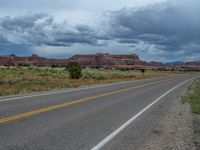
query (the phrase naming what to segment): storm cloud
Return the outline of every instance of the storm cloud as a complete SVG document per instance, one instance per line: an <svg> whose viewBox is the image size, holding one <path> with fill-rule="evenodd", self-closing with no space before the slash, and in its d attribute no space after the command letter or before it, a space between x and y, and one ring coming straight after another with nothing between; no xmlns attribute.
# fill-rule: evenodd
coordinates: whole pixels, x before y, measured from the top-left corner
<svg viewBox="0 0 200 150"><path fill-rule="evenodd" d="M110 18L108 22L108 31L109 35L116 39L118 42L132 44L133 46L143 42L143 44L152 44L159 49L163 51L163 55L166 55L166 52L173 53L182 52L182 55L186 53L192 55L197 53L200 55L200 5L200 1L196 0L188 1L190 0L185 0L181 1L167 2L144 7L139 9L133 8L125 8L118 11L110 12L106 14ZM196 56L198 57L199 60L200 56Z"/></svg>
<svg viewBox="0 0 200 150"><path fill-rule="evenodd" d="M70 0L69 1L59 0L54 9L53 5L55 1L53 1L44 7L42 5L37 7L37 2L31 2L32 5L37 11L23 13L24 10L20 11L21 5L26 4L25 0L19 1L20 6L18 6L18 1L13 0L12 5L5 1L6 2L0 2L0 8L7 10L8 8L20 12L20 14L3 16L0 17L0 54L7 54L11 52L22 54L28 52L30 53L35 51L40 54L43 54L42 49L45 51L45 55L48 56L48 52L54 54L61 52L64 54L72 55L71 51L77 52L88 53L93 49L93 53L99 52L124 53L136 53L146 60L172 61L177 60L185 61L190 60L200 60L200 0L146 0L142 3L138 0L132 2L128 1L113 1L109 2L113 7L109 6L105 0L101 2L93 0L87 0L87 3L91 3L91 6L85 4L81 1L74 2ZM44 0L43 3L47 4L47 0ZM31 11L29 6L26 8ZM61 15L60 19L57 18ZM71 54L67 53L68 50Z"/></svg>
<svg viewBox="0 0 200 150"><path fill-rule="evenodd" d="M51 16L47 14L41 13L30 13L23 16L15 17L4 17L0 19L0 30L1 34L0 38L0 42L6 44L21 44L38 46L42 45L53 46L69 46L73 44L74 43L82 43L91 44L93 45L98 44L97 41L97 35L93 29L86 25L71 25L66 22L60 23L55 23L54 18Z"/></svg>

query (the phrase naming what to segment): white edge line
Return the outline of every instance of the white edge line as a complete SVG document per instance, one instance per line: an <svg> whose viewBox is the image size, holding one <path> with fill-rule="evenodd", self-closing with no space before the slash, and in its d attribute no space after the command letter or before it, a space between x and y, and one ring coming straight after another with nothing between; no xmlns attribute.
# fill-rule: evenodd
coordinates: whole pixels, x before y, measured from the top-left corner
<svg viewBox="0 0 200 150"><path fill-rule="evenodd" d="M154 78L149 78L151 79L137 80L129 81L125 81L114 83L109 83L104 85L100 85L88 87L84 87L80 88L67 90L61 91L50 92L38 94L24 96L14 97L4 99L0 99L0 102L9 101L21 99L29 98L33 97L42 96L48 95L55 94L65 93L73 91L78 91L88 89L93 89L97 88L110 86L115 85L126 83L129 83L143 81L156 79ZM163 78L165 77L160 77L157 79ZM168 78L167 76L166 78Z"/></svg>
<svg viewBox="0 0 200 150"><path fill-rule="evenodd" d="M159 101L165 96L177 88L190 80L191 79L189 79L185 81L176 86L169 90L165 93L159 97L154 101L147 106L131 118L117 129L102 140L102 141L92 148L90 149L93 150L99 150L101 148L110 141L118 134L128 126L135 120L140 116L147 110L151 107L156 103Z"/></svg>

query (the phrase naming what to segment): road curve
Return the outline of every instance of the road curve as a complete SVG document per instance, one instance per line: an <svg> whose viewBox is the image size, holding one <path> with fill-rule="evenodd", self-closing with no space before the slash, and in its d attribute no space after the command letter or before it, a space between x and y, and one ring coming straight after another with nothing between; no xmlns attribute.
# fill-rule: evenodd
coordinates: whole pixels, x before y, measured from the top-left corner
<svg viewBox="0 0 200 150"><path fill-rule="evenodd" d="M31 95L6 97L0 98L0 150L64 150L105 149L139 149L142 144L150 135L156 124L162 116L156 116L155 112L159 110L159 112L165 111L170 107L171 101L176 100L191 81L193 77L188 75L182 76L149 79L143 80L122 82L118 83L77 89L73 90L64 91Z"/></svg>

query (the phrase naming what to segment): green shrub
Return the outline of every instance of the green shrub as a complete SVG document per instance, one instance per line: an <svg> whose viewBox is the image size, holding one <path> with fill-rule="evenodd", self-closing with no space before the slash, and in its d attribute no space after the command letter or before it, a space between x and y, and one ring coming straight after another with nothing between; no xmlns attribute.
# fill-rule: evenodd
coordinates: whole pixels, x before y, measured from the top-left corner
<svg viewBox="0 0 200 150"><path fill-rule="evenodd" d="M96 75L96 80L105 80L106 78L106 77L102 75L98 75L97 77Z"/></svg>
<svg viewBox="0 0 200 150"><path fill-rule="evenodd" d="M95 79L96 78L94 73L88 72L89 71L84 71L83 76L82 78L85 79Z"/></svg>
<svg viewBox="0 0 200 150"><path fill-rule="evenodd" d="M66 65L66 70L69 72L71 80L72 79L78 79L82 77L82 69L79 63L77 62L69 62L67 66Z"/></svg>

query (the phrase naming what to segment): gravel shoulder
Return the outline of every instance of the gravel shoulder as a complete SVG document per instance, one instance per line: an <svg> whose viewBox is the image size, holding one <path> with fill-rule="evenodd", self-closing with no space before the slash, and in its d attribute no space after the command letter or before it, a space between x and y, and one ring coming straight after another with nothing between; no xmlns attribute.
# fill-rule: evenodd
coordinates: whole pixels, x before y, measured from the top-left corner
<svg viewBox="0 0 200 150"><path fill-rule="evenodd" d="M200 148L200 115L196 114L193 114L193 120L194 134L195 140L194 138L196 149L199 150Z"/></svg>
<svg viewBox="0 0 200 150"><path fill-rule="evenodd" d="M193 125L193 114L191 113L191 109L189 104L182 104L181 99L176 99L178 100L172 102L174 103L172 104L170 109L162 119L157 126L154 131L154 135L153 133L147 141L146 141L142 147L142 150L195 150L194 138ZM183 95L185 92L184 90Z"/></svg>

